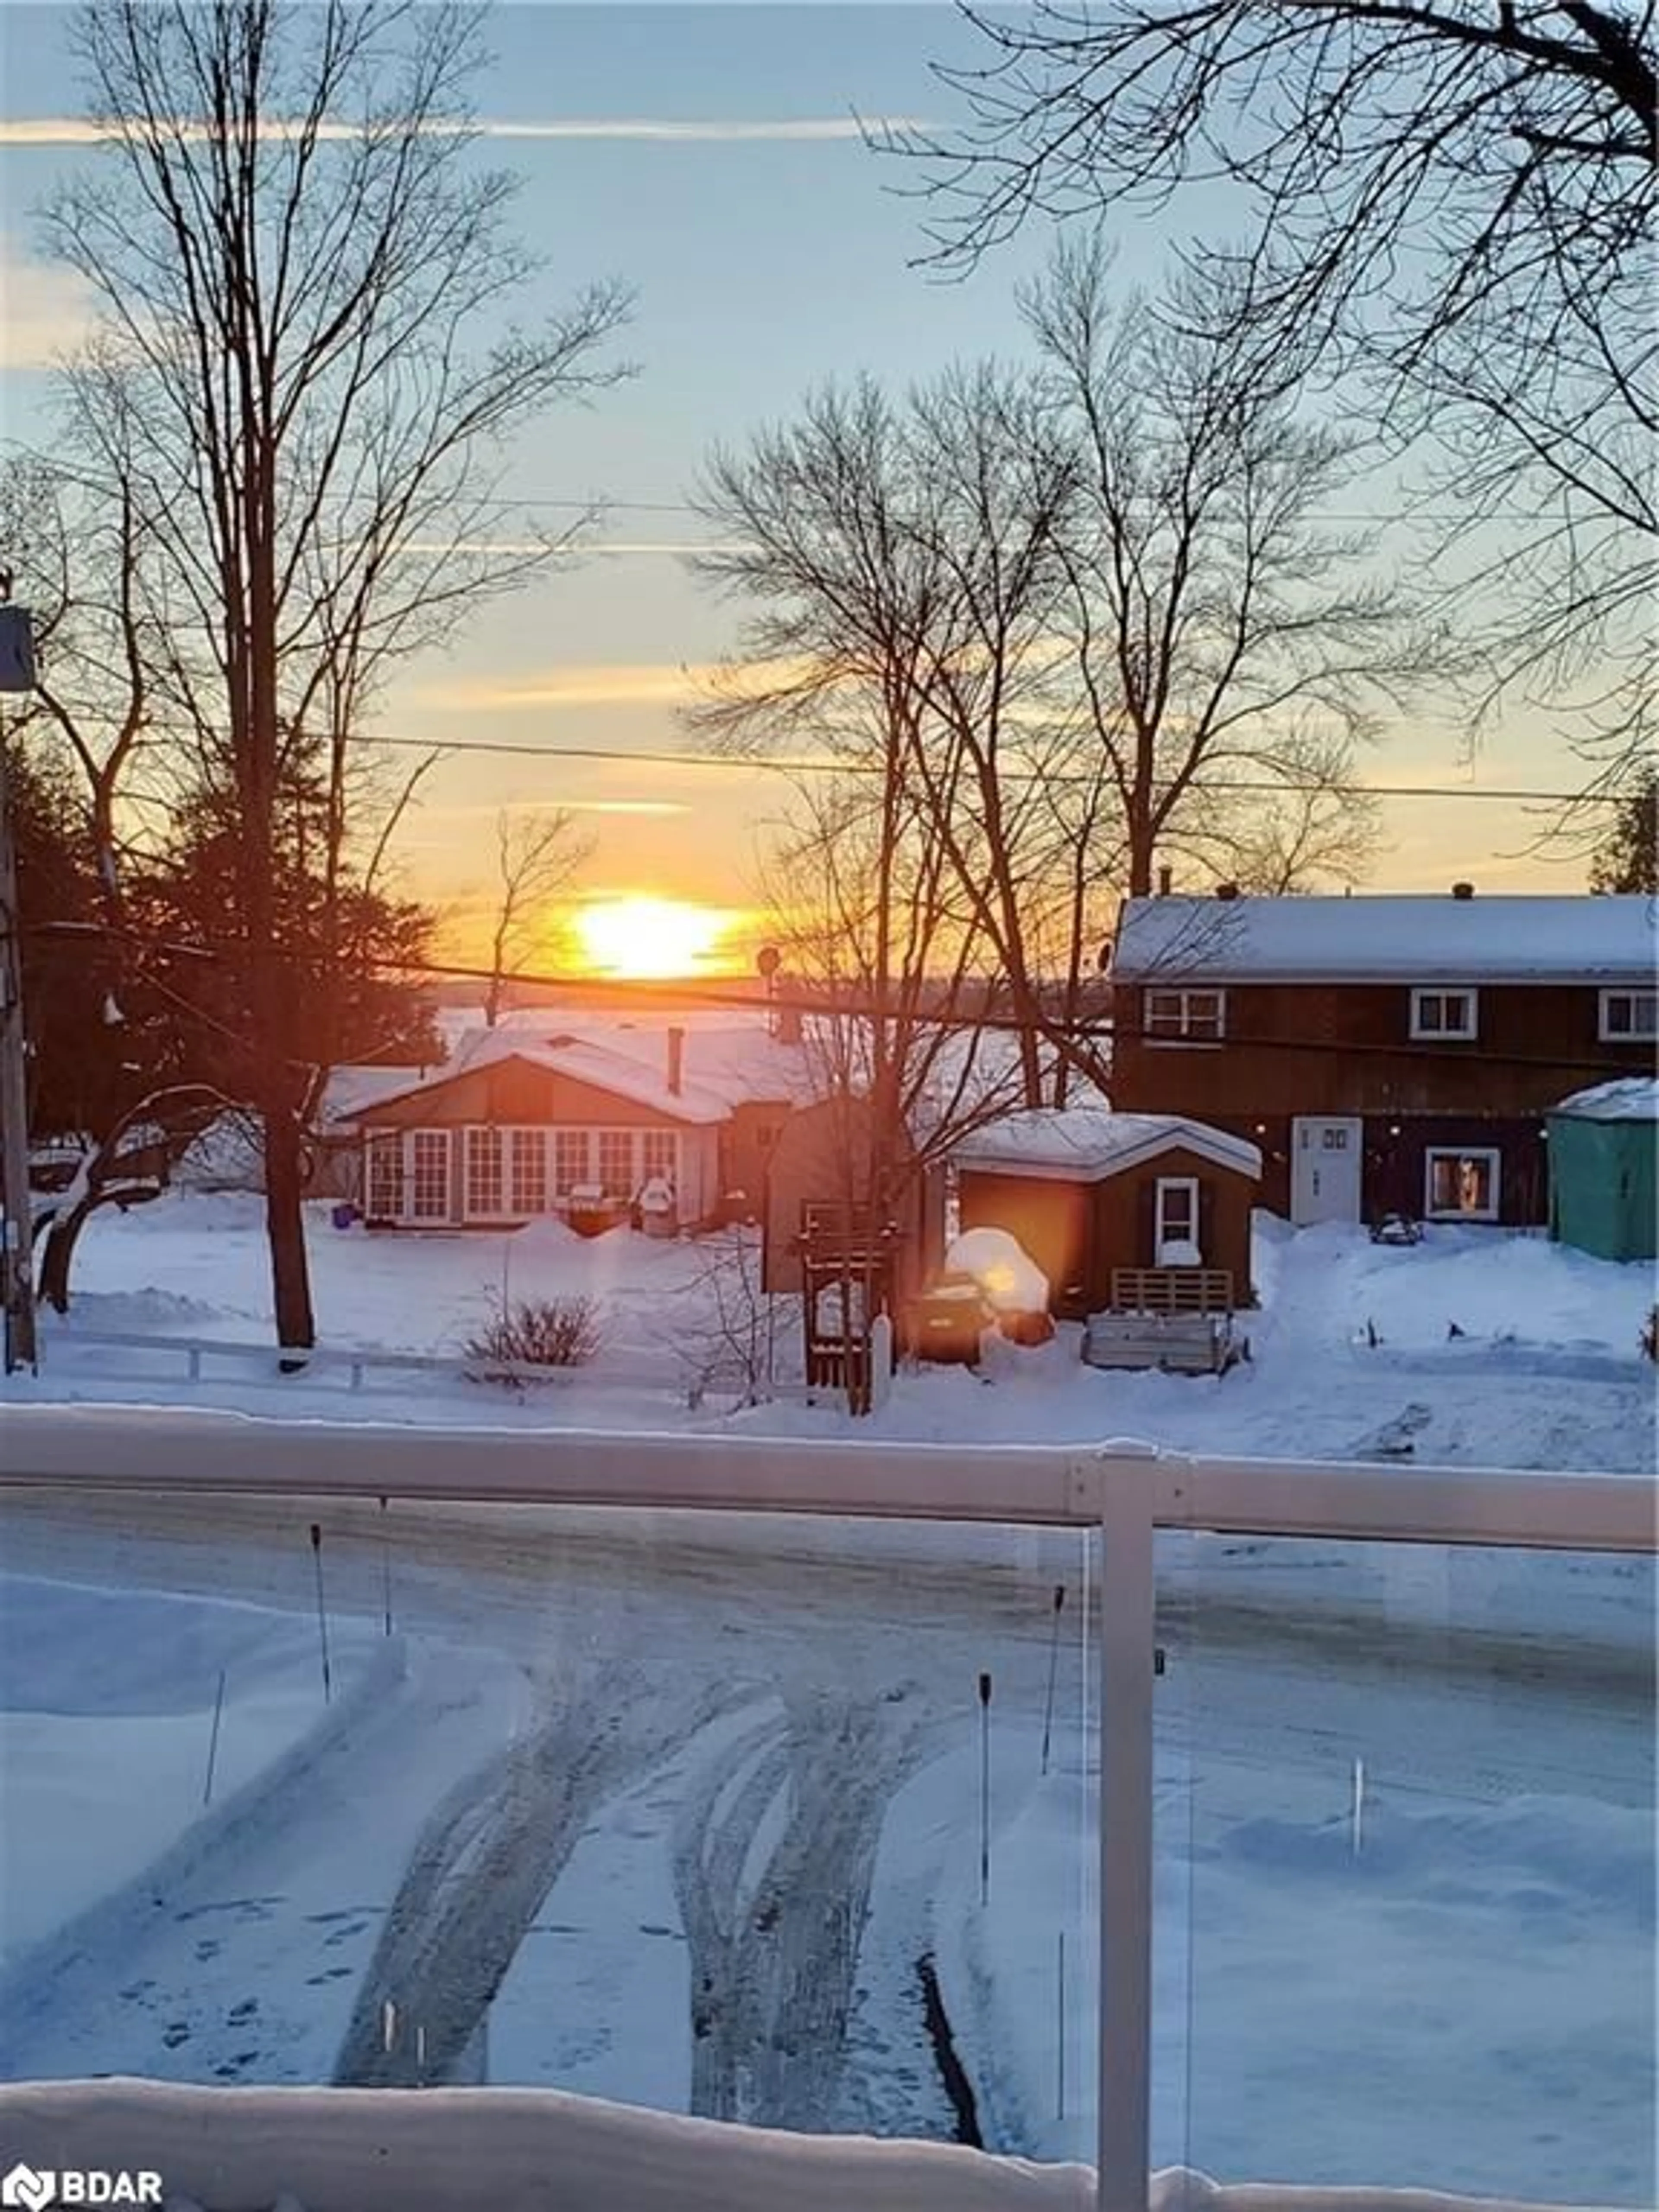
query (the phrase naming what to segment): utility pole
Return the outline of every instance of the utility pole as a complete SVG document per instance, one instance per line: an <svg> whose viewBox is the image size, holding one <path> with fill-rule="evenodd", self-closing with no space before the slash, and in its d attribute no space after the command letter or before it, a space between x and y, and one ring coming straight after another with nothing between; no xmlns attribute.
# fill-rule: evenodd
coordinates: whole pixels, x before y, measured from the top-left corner
<svg viewBox="0 0 1659 2212"><path fill-rule="evenodd" d="M3 1372L35 1365L36 1352L30 1228L26 1046L22 997L21 941L15 843L12 832L5 732L0 723L0 1312L3 1318ZM0 570L0 696L31 690L33 684L33 631L27 611L10 605L10 572Z"/></svg>

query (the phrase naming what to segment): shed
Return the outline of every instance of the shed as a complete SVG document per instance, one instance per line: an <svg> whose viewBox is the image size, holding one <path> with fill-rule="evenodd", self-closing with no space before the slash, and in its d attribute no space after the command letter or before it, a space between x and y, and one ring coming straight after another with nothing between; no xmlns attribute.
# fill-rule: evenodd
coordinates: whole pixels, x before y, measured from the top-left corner
<svg viewBox="0 0 1659 2212"><path fill-rule="evenodd" d="M1656 1182L1656 1133L1659 1128L1659 1079L1647 1077L1617 1079L1574 1094L1549 1112L1548 1126L1551 1238L1602 1258L1620 1261L1654 1258L1659 1243L1659 1190Z"/></svg>
<svg viewBox="0 0 1659 2212"><path fill-rule="evenodd" d="M764 1184L763 1287L766 1292L798 1293L804 1288L803 1255L811 1240L829 1251L840 1238L861 1250L884 1242L891 1256L890 1292L900 1299L912 1295L941 1262L944 1245L944 1196L940 1173L916 1160L908 1136L900 1143L900 1187L884 1219L868 1218L875 1148L872 1105L863 1095L834 1095L792 1113L771 1148Z"/></svg>
<svg viewBox="0 0 1659 2212"><path fill-rule="evenodd" d="M1254 1304L1250 1272L1251 1213L1262 1168L1259 1149L1247 1140L1182 1116L1115 1113L1100 1107L1024 1110L973 1133L956 1151L961 1226L1007 1229L1049 1279L1053 1311L1073 1318L1125 1305L1169 1308L1178 1302L1224 1311Z"/></svg>

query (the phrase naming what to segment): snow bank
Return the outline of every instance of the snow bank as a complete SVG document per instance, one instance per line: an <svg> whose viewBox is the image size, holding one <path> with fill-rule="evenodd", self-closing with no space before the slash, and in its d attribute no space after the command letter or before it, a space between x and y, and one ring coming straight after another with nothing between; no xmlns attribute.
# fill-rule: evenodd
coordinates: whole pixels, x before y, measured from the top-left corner
<svg viewBox="0 0 1659 2212"><path fill-rule="evenodd" d="M939 2145L797 2136L645 2112L551 2093L483 2089L422 2092L209 2090L112 2080L0 2087L0 2126L8 2152L38 2167L159 2170L173 2204L197 2203L210 2212L264 2212L285 2197L312 2212L447 2212L487 2203L492 2212L841 2212L851 2202L877 2212L1094 2212L1093 2174L1079 2166L1043 2166ZM1546 2212L1516 2201L1451 2196L1431 2191L1222 2185L1184 2167L1152 2177L1149 2212Z"/></svg>

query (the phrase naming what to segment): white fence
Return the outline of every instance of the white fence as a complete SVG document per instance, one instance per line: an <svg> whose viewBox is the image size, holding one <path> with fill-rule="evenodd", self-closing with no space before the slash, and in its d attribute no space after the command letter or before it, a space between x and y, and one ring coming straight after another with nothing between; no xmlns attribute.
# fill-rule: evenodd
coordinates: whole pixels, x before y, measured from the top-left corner
<svg viewBox="0 0 1659 2212"><path fill-rule="evenodd" d="M1091 1526L1103 1535L1098 1640L1101 1805L1112 1814L1101 1822L1098 2154L1092 2201L1097 2212L1149 2212L1155 1528L1164 1528L1389 1541L1646 1554L1659 1549L1654 1485L1638 1478L1181 1457L1128 1440L1094 1447L891 1444L857 1438L803 1442L732 1437L472 1430L386 1431L191 1412L0 1405L0 1484L301 1497L326 1492L402 1500L489 1501Z"/></svg>

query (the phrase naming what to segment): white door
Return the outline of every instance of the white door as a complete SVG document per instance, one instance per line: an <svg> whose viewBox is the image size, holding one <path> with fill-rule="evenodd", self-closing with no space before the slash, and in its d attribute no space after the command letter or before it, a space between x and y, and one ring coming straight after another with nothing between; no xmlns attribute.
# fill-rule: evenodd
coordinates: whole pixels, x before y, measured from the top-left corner
<svg viewBox="0 0 1659 2212"><path fill-rule="evenodd" d="M1363 1121L1357 1117L1296 1117L1292 1121L1291 1219L1297 1226L1330 1220L1358 1222L1361 1217L1363 1152Z"/></svg>

